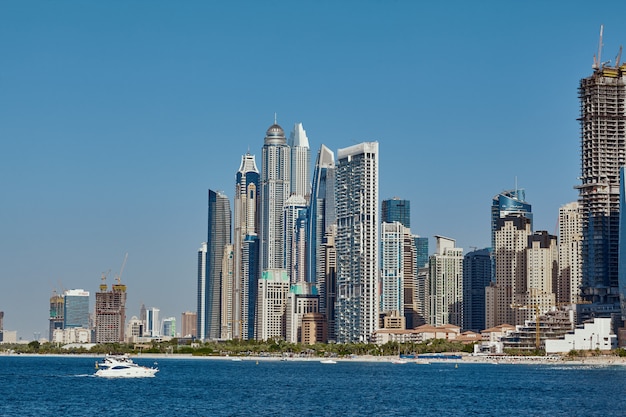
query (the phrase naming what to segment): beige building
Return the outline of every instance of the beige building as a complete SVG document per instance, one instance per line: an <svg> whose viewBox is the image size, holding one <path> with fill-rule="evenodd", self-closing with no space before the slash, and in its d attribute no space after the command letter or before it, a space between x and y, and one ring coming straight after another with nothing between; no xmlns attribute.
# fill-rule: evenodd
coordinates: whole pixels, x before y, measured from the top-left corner
<svg viewBox="0 0 626 417"><path fill-rule="evenodd" d="M435 254L430 257L429 264L429 316L428 323L434 326L450 324L461 326L463 322L463 249L455 247L455 240L440 236L435 236L437 248Z"/></svg>
<svg viewBox="0 0 626 417"><path fill-rule="evenodd" d="M290 287L289 277L285 269L271 269L263 272L258 283L257 308L256 339L261 341L277 338L285 340L285 318L287 299Z"/></svg>
<svg viewBox="0 0 626 417"><path fill-rule="evenodd" d="M582 282L582 259L581 255L582 245L582 214L578 202L571 202L559 208L559 282L557 292L557 301L561 303L577 303L580 299L580 286Z"/></svg>

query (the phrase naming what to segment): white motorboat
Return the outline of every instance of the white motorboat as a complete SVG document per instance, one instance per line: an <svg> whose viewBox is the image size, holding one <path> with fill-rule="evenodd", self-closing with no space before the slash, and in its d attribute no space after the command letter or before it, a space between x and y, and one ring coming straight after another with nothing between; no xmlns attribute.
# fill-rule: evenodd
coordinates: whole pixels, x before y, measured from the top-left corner
<svg viewBox="0 0 626 417"><path fill-rule="evenodd" d="M338 363L334 360L330 359L323 359L325 360L321 360L320 363L325 364L334 364Z"/></svg>
<svg viewBox="0 0 626 417"><path fill-rule="evenodd" d="M106 355L101 363L96 362L96 371L95 376L113 378L129 378L152 377L158 372L158 368L141 366L133 362L128 355Z"/></svg>

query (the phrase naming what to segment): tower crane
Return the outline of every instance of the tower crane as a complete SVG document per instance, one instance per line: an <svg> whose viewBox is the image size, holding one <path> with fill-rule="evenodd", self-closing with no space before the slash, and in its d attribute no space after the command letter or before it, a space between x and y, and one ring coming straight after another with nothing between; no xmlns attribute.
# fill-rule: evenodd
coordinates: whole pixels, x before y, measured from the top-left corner
<svg viewBox="0 0 626 417"><path fill-rule="evenodd" d="M119 274L115 278L118 284L121 284L121 277L128 257L128 251L125 255Z"/></svg>

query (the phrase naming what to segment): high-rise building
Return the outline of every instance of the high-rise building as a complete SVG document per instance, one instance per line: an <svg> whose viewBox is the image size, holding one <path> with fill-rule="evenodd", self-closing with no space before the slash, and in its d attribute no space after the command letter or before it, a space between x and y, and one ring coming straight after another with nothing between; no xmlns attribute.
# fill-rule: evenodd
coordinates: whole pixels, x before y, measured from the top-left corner
<svg viewBox="0 0 626 417"><path fill-rule="evenodd" d="M619 249L619 277L618 281L619 285L620 305L621 320L626 323L626 210L622 210L620 213L620 226ZM620 167L620 203L621 207L626 207L626 192L625 167ZM620 332L624 332L620 328Z"/></svg>
<svg viewBox="0 0 626 417"><path fill-rule="evenodd" d="M320 314L324 315L326 335L330 341L336 341L336 315L335 311L337 295L337 255L335 243L336 233L336 224L332 224L324 236L323 251L318 259L318 262L323 272L323 276L321 281L318 280L318 286L323 286L323 291L320 289Z"/></svg>
<svg viewBox="0 0 626 417"><path fill-rule="evenodd" d="M292 132L291 132L288 144L290 148L291 156L291 181L290 183L291 187L290 191L292 195L297 195L308 199L311 191L310 160L310 151L308 139L301 123L296 123Z"/></svg>
<svg viewBox="0 0 626 417"><path fill-rule="evenodd" d="M298 263L298 255L306 255L302 247L300 251L297 250L298 237L303 241L306 241L305 230L300 230L306 223L306 215L307 203L304 197L296 194L289 196L285 203L283 216L284 222L284 245L285 263L284 267L289 275L292 284L300 281L297 275L299 274L304 278L306 271L306 262Z"/></svg>
<svg viewBox="0 0 626 417"><path fill-rule="evenodd" d="M400 222L405 228L410 228L410 200L402 200L397 197L393 197L395 198L383 200L381 209L382 217L382 222L387 223Z"/></svg>
<svg viewBox="0 0 626 417"><path fill-rule="evenodd" d="M326 264L326 237L335 223L335 199L334 192L335 170L334 155L332 151L322 144L318 153L314 171L312 190L307 213L306 250L306 281L317 285L320 295L320 314L327 314L327 301ZM334 292L334 288L329 290Z"/></svg>
<svg viewBox="0 0 626 417"><path fill-rule="evenodd" d="M572 202L564 205L559 208L559 218L558 222L559 236L559 272L557 298L558 303L576 303L580 301L580 286L582 282L582 260L581 256L582 242L582 213L580 209L580 205L576 202Z"/></svg>
<svg viewBox="0 0 626 417"><path fill-rule="evenodd" d="M463 285L464 293L463 298L464 302L463 304L464 312L462 329L478 332L486 329L485 320L485 289L490 285L492 276L491 267L492 266L490 249L485 249L475 250L466 254L463 263Z"/></svg>
<svg viewBox="0 0 626 417"><path fill-rule="evenodd" d="M243 155L240 167L236 175L236 179L234 203L234 238L233 249L234 263L233 267L234 275L233 283L234 287L233 310L233 318L234 322L233 337L237 339L252 339L254 335L254 323L255 317L257 284L260 268L258 263L260 199L257 197L260 186L260 175L255 162L255 157L249 153Z"/></svg>
<svg viewBox="0 0 626 417"><path fill-rule="evenodd" d="M109 292L103 278L103 281L96 293L95 320L95 339L96 343L113 343L124 342L125 338L126 302L127 294L126 289L126 285L120 283L119 281L111 286L111 290Z"/></svg>
<svg viewBox="0 0 626 417"><path fill-rule="evenodd" d="M50 298L49 321L49 340L53 340L54 330L59 329L63 329L64 319L63 315L64 313L64 299L62 295L58 295L55 290Z"/></svg>
<svg viewBox="0 0 626 417"><path fill-rule="evenodd" d="M196 337L197 331L196 332L197 326L197 314L194 312L183 312L181 315L181 337Z"/></svg>
<svg viewBox="0 0 626 417"><path fill-rule="evenodd" d="M79 328L90 329L90 319L89 292L82 289L75 289L73 290L66 290L64 293L64 311L63 315L64 321L64 328Z"/></svg>
<svg viewBox="0 0 626 417"><path fill-rule="evenodd" d="M173 317L170 317L163 319L163 331L162 335L165 337L176 337L176 319Z"/></svg>
<svg viewBox="0 0 626 417"><path fill-rule="evenodd" d="M410 229L406 228L402 223L395 221L391 223L383 222L381 226L380 243L381 241L381 277L380 314L389 314L394 313L401 314L404 312L405 296L404 292L405 286L405 272L411 275L409 280L412 284L412 280L413 270L405 271L405 237L410 235Z"/></svg>
<svg viewBox="0 0 626 417"><path fill-rule="evenodd" d="M364 142L338 151L335 193L336 197L337 232L336 239L337 263L336 339L338 343L368 342L378 327L379 303L379 218L379 147L377 142Z"/></svg>
<svg viewBox="0 0 626 417"><path fill-rule="evenodd" d="M257 306L256 339L262 341L276 338L285 339L285 317L287 301L287 296L290 288L289 277L284 269L278 269L274 270L264 270L258 283Z"/></svg>
<svg viewBox="0 0 626 417"><path fill-rule="evenodd" d="M580 106L581 146L581 182L578 186L580 207L582 214L582 298L591 304L579 305L579 319L584 320L593 317L608 317L619 314L618 267L619 252L620 178L620 167L626 165L626 65L607 66L598 56L594 61L593 74L581 80L578 91Z"/></svg>
<svg viewBox="0 0 626 417"><path fill-rule="evenodd" d="M319 312L319 298L316 287L312 284L302 281L291 285L287 298L285 322L285 341L292 343L302 343L302 323L304 315L306 314Z"/></svg>
<svg viewBox="0 0 626 417"><path fill-rule="evenodd" d="M455 246L455 240L440 236L435 236L437 244L436 253L430 257L429 266L429 324L436 326L451 324L461 327L463 323L463 249Z"/></svg>
<svg viewBox="0 0 626 417"><path fill-rule="evenodd" d="M208 231L205 266L206 276L203 282L199 281L198 293L204 293L204 297L198 306L198 314L203 313L204 328L199 329L202 340L215 340L220 338L221 332L221 298L224 246L231 243L231 221L230 202L224 193L208 190ZM203 284L205 288L199 288Z"/></svg>
<svg viewBox="0 0 626 417"><path fill-rule="evenodd" d="M518 302L514 295L524 293L526 289L527 260L526 251L528 244L528 238L531 234L531 220L522 214L515 214L498 219L495 237L494 256L495 262L495 281L486 290L486 327L490 328L503 324L516 325L516 311L511 306Z"/></svg>
<svg viewBox="0 0 626 417"><path fill-rule="evenodd" d="M556 293L558 273L558 251L557 238L546 231L537 231L528 237L525 253L526 257L526 266L525 287L515 294L513 303L516 307L516 317L515 324L523 324L528 320L534 320L538 314L544 314L551 310L556 304Z"/></svg>
<svg viewBox="0 0 626 417"><path fill-rule="evenodd" d="M208 246L206 242L203 242L198 250L197 262L198 266L197 273L197 331L197 338L203 341L207 338L206 330L207 326L206 322L207 314L206 297L207 299L207 258Z"/></svg>
<svg viewBox="0 0 626 417"><path fill-rule="evenodd" d="M238 327L233 314L233 306L236 300L237 295L234 291L234 257L233 244L224 245L221 272L221 287L220 291L221 297L220 309L221 307L220 319L221 323L220 334L220 339L225 340L232 340L234 336L233 332L235 327Z"/></svg>
<svg viewBox="0 0 626 417"><path fill-rule="evenodd" d="M285 269L283 209L291 191L290 178L291 166L290 149L287 143L283 129L275 123L267 130L262 151L262 165L260 182L261 188L260 196L261 200L261 222L260 226L261 238L260 258L262 271L270 269Z"/></svg>
<svg viewBox="0 0 626 417"><path fill-rule="evenodd" d="M529 203L525 201L525 190L516 188L515 189L502 192L493 197L491 209L491 230L492 248L495 248L495 233L498 228L499 220L510 215L521 215L530 220L530 226L532 232L532 219L533 221L532 207Z"/></svg>
<svg viewBox="0 0 626 417"><path fill-rule="evenodd" d="M159 317L160 309L153 307L146 310L146 325L144 329L144 335L152 337L161 337L161 323Z"/></svg>
<svg viewBox="0 0 626 417"><path fill-rule="evenodd" d="M427 266L429 257L429 243L427 237L423 237L415 236L414 238L416 250L416 257L417 267L422 268Z"/></svg>

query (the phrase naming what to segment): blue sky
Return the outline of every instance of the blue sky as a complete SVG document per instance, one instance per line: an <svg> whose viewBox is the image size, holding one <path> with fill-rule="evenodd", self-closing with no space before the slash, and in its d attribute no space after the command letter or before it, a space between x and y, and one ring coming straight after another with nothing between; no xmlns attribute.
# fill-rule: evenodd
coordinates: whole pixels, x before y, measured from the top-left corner
<svg viewBox="0 0 626 417"><path fill-rule="evenodd" d="M170 1L5 1L0 4L0 168L2 191L0 254L0 310L5 311L5 328L28 340L36 331L47 337L48 300L54 290L81 288L95 293L102 273L111 270L108 282L119 272L126 252L129 256L121 278L128 286L128 316L138 315L141 302L179 320L181 311L195 311L197 250L206 237L206 189L223 190L232 200L235 173L247 149L259 158L266 129L273 123L274 113L287 133L297 121L305 127L314 156L322 143L335 150L364 141L380 142L380 198L400 197L412 201L412 231L422 236L445 235L467 250L490 245L489 212L492 196L518 184L533 207L536 230L555 231L559 206L575 200L580 166L577 86L580 78L590 75L601 23L605 25L602 60L615 60L620 44L626 42L626 2L606 1L601 9L586 2L502 1L467 2L361 1L174 2Z"/></svg>

